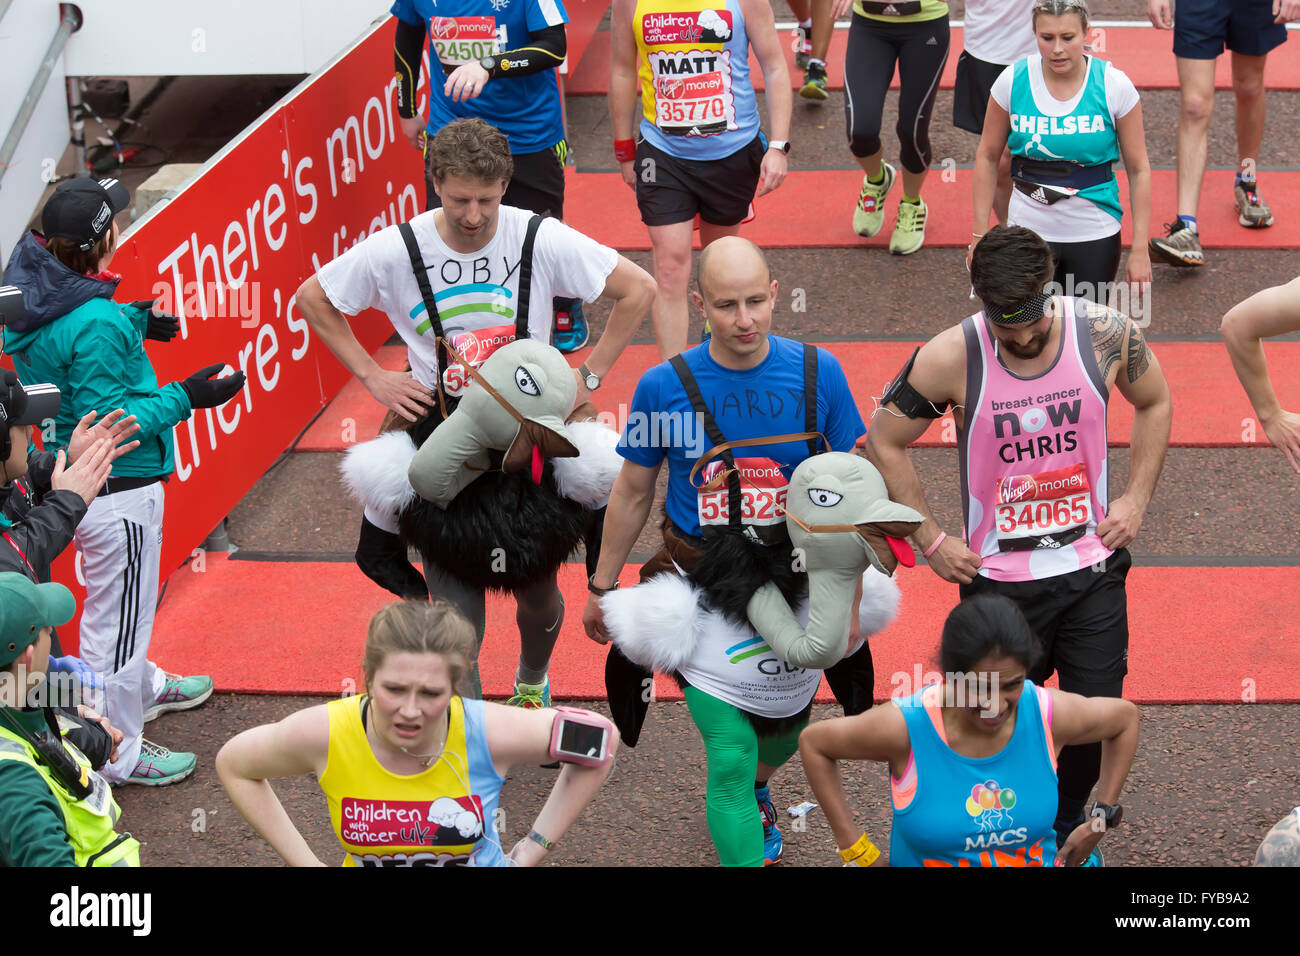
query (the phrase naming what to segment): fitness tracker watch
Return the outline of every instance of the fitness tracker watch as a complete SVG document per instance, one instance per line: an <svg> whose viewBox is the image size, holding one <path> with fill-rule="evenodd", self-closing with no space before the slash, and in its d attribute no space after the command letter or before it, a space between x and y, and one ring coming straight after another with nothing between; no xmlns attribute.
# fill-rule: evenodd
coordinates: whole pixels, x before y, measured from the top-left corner
<svg viewBox="0 0 1300 956"><path fill-rule="evenodd" d="M791 141L785 141L773 140L768 142L768 149L778 149L788 155L791 149Z"/></svg>
<svg viewBox="0 0 1300 956"><path fill-rule="evenodd" d="M1119 826L1123 819L1123 809L1121 805L1109 805L1099 802L1094 802L1089 812L1089 817L1094 819L1101 816L1107 829Z"/></svg>

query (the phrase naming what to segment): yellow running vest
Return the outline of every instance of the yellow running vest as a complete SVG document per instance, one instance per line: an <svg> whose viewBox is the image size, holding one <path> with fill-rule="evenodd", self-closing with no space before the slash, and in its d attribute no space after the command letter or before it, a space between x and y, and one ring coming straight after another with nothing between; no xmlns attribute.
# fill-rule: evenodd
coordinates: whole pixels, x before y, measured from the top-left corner
<svg viewBox="0 0 1300 956"><path fill-rule="evenodd" d="M91 769L88 759L73 745L66 740L62 741L65 748L84 770L95 792L80 801L62 787L24 739L6 727L0 725L0 761L11 760L31 766L40 774L55 797L63 813L68 841L74 853L76 865L80 867L139 866L139 844L129 833L117 834L114 829L121 812L106 781Z"/></svg>
<svg viewBox="0 0 1300 956"><path fill-rule="evenodd" d="M328 803L333 830L347 854L343 866L423 866L468 865L476 851L475 865L490 865L501 859L498 848L483 838L497 839L492 813L497 793L471 793L470 757L467 746L464 705L459 695L451 698L448 734L442 756L427 771L408 776L394 774L382 766L374 755L360 718L364 694L328 702L329 742L327 766L319 781ZM497 791L501 779L493 772Z"/></svg>

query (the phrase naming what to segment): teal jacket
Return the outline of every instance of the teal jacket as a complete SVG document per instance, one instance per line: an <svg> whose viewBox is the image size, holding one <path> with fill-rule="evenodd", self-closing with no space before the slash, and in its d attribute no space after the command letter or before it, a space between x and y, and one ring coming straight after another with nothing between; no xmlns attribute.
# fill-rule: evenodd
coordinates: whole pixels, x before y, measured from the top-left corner
<svg viewBox="0 0 1300 956"><path fill-rule="evenodd" d="M148 312L111 299L118 283L75 273L49 254L39 236L30 232L18 243L5 274L5 282L23 290L26 310L21 320L5 328L3 336L4 351L13 357L16 372L24 383L52 382L62 391L62 403L48 447L65 447L81 417L93 409L102 417L120 406L138 419L140 447L115 461L112 474L116 477L170 476L174 468L173 427L191 416L191 404L179 381L160 387L143 344Z"/></svg>

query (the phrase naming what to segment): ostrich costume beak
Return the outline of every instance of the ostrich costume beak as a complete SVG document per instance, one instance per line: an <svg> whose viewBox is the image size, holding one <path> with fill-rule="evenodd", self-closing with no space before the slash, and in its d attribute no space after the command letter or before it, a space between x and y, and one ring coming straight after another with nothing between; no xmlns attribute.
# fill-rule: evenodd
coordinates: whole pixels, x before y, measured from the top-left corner
<svg viewBox="0 0 1300 956"><path fill-rule="evenodd" d="M509 472L530 468L534 482L540 483L545 458L576 457L579 452L563 423L576 398L576 384L572 371L558 349L524 338L497 349L477 371L462 361L472 380L456 408L434 432L414 456L408 471L410 484L419 495L444 508L488 466L488 451L504 452L503 470Z"/></svg>
<svg viewBox="0 0 1300 956"><path fill-rule="evenodd" d="M745 610L753 628L764 637L781 658L797 666L826 668L842 658L848 650L850 613L858 580L864 588L860 616L865 624L869 605L880 608L880 625L870 629L878 632L897 613L898 589L889 578L898 565L914 566L916 557L904 538L918 528L924 517L912 509L890 500L883 479L869 462L855 455L833 452L811 457L795 468L787 493L787 522L795 555L804 562L809 577L808 624L803 627L778 589L770 583L758 589Z"/></svg>

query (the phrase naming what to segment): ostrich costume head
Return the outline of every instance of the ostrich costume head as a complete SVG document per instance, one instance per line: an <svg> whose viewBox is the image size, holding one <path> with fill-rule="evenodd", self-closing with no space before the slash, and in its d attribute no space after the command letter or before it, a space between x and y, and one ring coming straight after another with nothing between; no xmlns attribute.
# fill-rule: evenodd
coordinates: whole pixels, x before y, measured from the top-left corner
<svg viewBox="0 0 1300 956"><path fill-rule="evenodd" d="M661 575L637 587L608 594L601 601L610 637L628 659L647 667L672 672L690 661L705 628L731 628L739 641L759 633L783 660L801 667L825 669L849 654L850 613L857 581L862 580L863 594L859 612L860 633L864 638L885 628L897 614L900 592L890 576L899 564L914 565L914 556L903 537L914 532L923 519L918 512L889 500L882 477L870 463L856 455L831 452L808 458L793 471L787 494L787 518L793 550L773 548L784 564L806 569L807 598L791 604L778 582L750 578L732 584L748 594L743 623L718 608L696 572L688 582L673 574Z"/></svg>
<svg viewBox="0 0 1300 956"><path fill-rule="evenodd" d="M577 395L573 372L556 348L527 338L501 347L485 361L459 401L449 401L445 420L437 406L406 432L389 432L349 450L341 470L351 492L376 513L395 516L405 541L417 548L423 557L466 583L487 589L514 590L544 579L569 557L587 529L593 510L603 507L622 462L615 449L619 435L601 422L563 422Z"/></svg>

